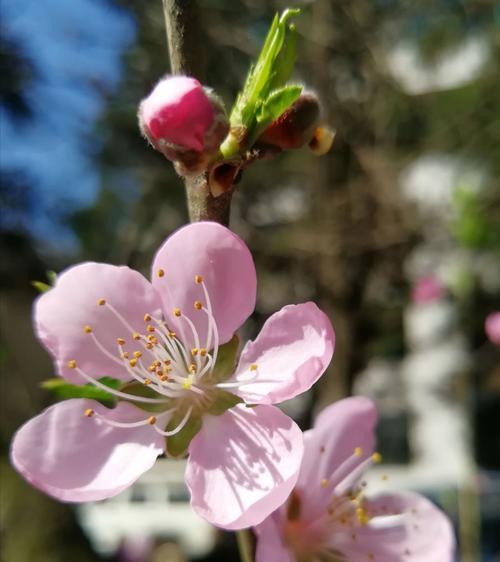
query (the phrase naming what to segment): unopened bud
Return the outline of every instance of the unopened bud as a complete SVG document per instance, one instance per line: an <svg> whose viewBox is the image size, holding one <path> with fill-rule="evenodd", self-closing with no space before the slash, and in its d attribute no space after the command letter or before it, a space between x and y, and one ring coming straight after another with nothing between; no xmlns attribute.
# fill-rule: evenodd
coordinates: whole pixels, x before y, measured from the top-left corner
<svg viewBox="0 0 500 562"><path fill-rule="evenodd" d="M223 104L211 90L205 88L194 78L182 76L165 77L158 83L149 96L140 103L138 115L140 130L156 149L163 153L165 157L175 162L177 171L183 175L191 175L205 170L211 157L217 152L220 144L228 132L228 124Z"/></svg>
<svg viewBox="0 0 500 562"><path fill-rule="evenodd" d="M270 124L259 137L257 143L277 147L284 150L300 148L311 141L318 125L320 114L320 105L317 96L312 93L308 92L302 94L281 116Z"/></svg>

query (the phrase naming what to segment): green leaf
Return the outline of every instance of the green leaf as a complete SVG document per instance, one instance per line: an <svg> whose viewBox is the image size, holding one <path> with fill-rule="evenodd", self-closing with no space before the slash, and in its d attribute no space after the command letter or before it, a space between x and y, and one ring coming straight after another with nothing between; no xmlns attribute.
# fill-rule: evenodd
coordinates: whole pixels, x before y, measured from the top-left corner
<svg viewBox="0 0 500 562"><path fill-rule="evenodd" d="M219 347L216 363L210 378L215 383L223 382L229 378L233 374L235 370L239 346L239 337L235 334L229 342Z"/></svg>
<svg viewBox="0 0 500 562"><path fill-rule="evenodd" d="M256 135L254 131L257 125L257 117L273 90L281 89L289 78L293 70L296 53L296 38L295 27L287 24L290 18L299 14L301 10L295 9L287 9L280 16L276 15L268 33L256 63L251 67L242 90L238 95L230 115L230 125L232 130L243 131L247 133L243 138L255 139ZM230 131L230 133L219 149L226 159L233 156L240 150L251 146L251 142L241 147Z"/></svg>
<svg viewBox="0 0 500 562"><path fill-rule="evenodd" d="M191 441L200 430L202 426L202 418L198 415L192 415L191 417L184 427L176 434L166 438L166 444L167 450L170 455L175 457L184 456ZM173 415L167 426L167 431L172 431L178 426L184 417L185 411L180 410Z"/></svg>
<svg viewBox="0 0 500 562"><path fill-rule="evenodd" d="M238 404L243 402L242 399L226 391L218 390L215 396L214 402L210 406L207 411L211 414L215 416L221 415L229 409L233 407Z"/></svg>
<svg viewBox="0 0 500 562"><path fill-rule="evenodd" d="M251 140L255 140L266 127L273 121L281 116L299 97L302 91L302 86L294 85L288 85L290 86L285 86L278 90L273 91L262 105L257 114L257 125L254 129L253 134L254 138Z"/></svg>
<svg viewBox="0 0 500 562"><path fill-rule="evenodd" d="M43 293L47 291L52 288L50 285L44 282L40 281L31 281L31 285L37 289L40 293Z"/></svg>
<svg viewBox="0 0 500 562"><path fill-rule="evenodd" d="M74 385L61 378L53 378L42 382L41 386L55 395L58 400L62 400L74 398L84 398L97 400L105 405L114 405L116 402L116 396L92 385L88 384L84 385ZM122 383L120 381L110 377L102 377L98 381L113 389L118 389Z"/></svg>

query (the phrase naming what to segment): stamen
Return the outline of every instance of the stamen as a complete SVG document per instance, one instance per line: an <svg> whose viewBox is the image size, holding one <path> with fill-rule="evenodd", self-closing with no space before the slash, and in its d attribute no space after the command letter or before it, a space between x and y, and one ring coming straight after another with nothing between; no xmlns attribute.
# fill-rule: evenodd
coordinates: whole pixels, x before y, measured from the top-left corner
<svg viewBox="0 0 500 562"><path fill-rule="evenodd" d="M202 310L203 306L201 302L202 301L195 301L194 304L194 308L197 310Z"/></svg>
<svg viewBox="0 0 500 562"><path fill-rule="evenodd" d="M88 334L92 332L92 330L91 326L87 325L86 326L85 325L83 329L84 331L84 332Z"/></svg>
<svg viewBox="0 0 500 562"><path fill-rule="evenodd" d="M156 425L153 426L156 431L160 434L167 437L170 436L174 435L180 432L184 427L187 423L189 419L192 412L193 408L194 407L190 406L187 411L183 419L182 420L176 428L170 431L163 431Z"/></svg>
<svg viewBox="0 0 500 562"><path fill-rule="evenodd" d="M147 313L146 312L143 319L145 323L146 321L146 323L151 321L151 316Z"/></svg>
<svg viewBox="0 0 500 562"><path fill-rule="evenodd" d="M97 302L98 306L104 306L106 304L106 300L103 298L99 298Z"/></svg>
<svg viewBox="0 0 500 562"><path fill-rule="evenodd" d="M203 283L204 279L203 276L199 275L196 275L195 277L195 281L198 285L199 284Z"/></svg>
<svg viewBox="0 0 500 562"><path fill-rule="evenodd" d="M161 268L157 270L157 276L160 278L164 277L165 273L165 271Z"/></svg>
<svg viewBox="0 0 500 562"><path fill-rule="evenodd" d="M174 308L173 311L174 316L179 317L181 317L182 313L180 308Z"/></svg>
<svg viewBox="0 0 500 562"><path fill-rule="evenodd" d="M117 340L116 340L119 346L121 346L125 345L126 342L125 339L121 338L117 338Z"/></svg>
<svg viewBox="0 0 500 562"><path fill-rule="evenodd" d="M91 417L94 416L95 412L93 409L89 408L84 411L84 415L87 417Z"/></svg>
<svg viewBox="0 0 500 562"><path fill-rule="evenodd" d="M75 360L68 362L74 364L74 367L69 367L76 369L79 374L86 380L98 388L116 396L128 400L141 402L148 403L153 403L157 404L160 403L165 404L167 401L164 399L160 399L144 397L133 395L123 392L119 391L108 386L95 379L77 367Z"/></svg>

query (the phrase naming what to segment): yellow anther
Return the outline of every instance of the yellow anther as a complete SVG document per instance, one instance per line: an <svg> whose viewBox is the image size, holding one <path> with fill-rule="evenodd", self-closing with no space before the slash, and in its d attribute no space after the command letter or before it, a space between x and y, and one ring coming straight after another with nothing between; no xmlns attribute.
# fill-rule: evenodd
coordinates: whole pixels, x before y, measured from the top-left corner
<svg viewBox="0 0 500 562"><path fill-rule="evenodd" d="M154 416L150 416L147 421L148 421L148 424L153 425L155 425L157 420L158 419Z"/></svg>
<svg viewBox="0 0 500 562"><path fill-rule="evenodd" d="M154 345L152 343L148 343L144 346L148 349L153 349Z"/></svg>
<svg viewBox="0 0 500 562"><path fill-rule="evenodd" d="M192 348L191 351L191 355L194 356L195 356L199 353L199 349L197 348Z"/></svg>
<svg viewBox="0 0 500 562"><path fill-rule="evenodd" d="M169 331L168 333L168 337L174 339L172 338L176 338L176 333L173 331Z"/></svg>
<svg viewBox="0 0 500 562"><path fill-rule="evenodd" d="M173 309L173 312L174 316L179 317L182 315L181 309L176 307L176 308Z"/></svg>
<svg viewBox="0 0 500 562"><path fill-rule="evenodd" d="M89 408L85 410L84 413L85 416L90 418L91 417L95 414L95 411L93 409Z"/></svg>
<svg viewBox="0 0 500 562"><path fill-rule="evenodd" d="M147 386L150 385L152 381L149 379L144 379L143 384Z"/></svg>
<svg viewBox="0 0 500 562"><path fill-rule="evenodd" d="M258 367L257 364L251 364L249 368L251 372L252 371L256 371Z"/></svg>
<svg viewBox="0 0 500 562"><path fill-rule="evenodd" d="M200 275L196 275L195 277L195 281L198 285L199 284L203 283L204 277Z"/></svg>
<svg viewBox="0 0 500 562"><path fill-rule="evenodd" d="M100 306L104 306L106 304L106 300L104 298L100 298L99 300L98 298L97 304Z"/></svg>
<svg viewBox="0 0 500 562"><path fill-rule="evenodd" d="M152 364L153 364L157 367L161 366L161 361L157 359L155 360L154 360Z"/></svg>
<svg viewBox="0 0 500 562"><path fill-rule="evenodd" d="M358 520L362 525L366 525L369 521L369 517L366 511L363 507L357 507L356 510L356 516Z"/></svg>
<svg viewBox="0 0 500 562"><path fill-rule="evenodd" d="M135 358L139 358L142 357L142 352L138 351L134 351L133 354Z"/></svg>
<svg viewBox="0 0 500 562"><path fill-rule="evenodd" d="M192 386L194 380L194 376L193 375L189 375L187 379L184 381L182 385L183 389L189 390Z"/></svg>
<svg viewBox="0 0 500 562"><path fill-rule="evenodd" d="M137 341L139 341L141 338L141 334L140 334L136 332L135 331L132 335L133 339Z"/></svg>
<svg viewBox="0 0 500 562"><path fill-rule="evenodd" d="M134 358L130 360L129 363L131 367L135 367L137 364L137 360L138 359Z"/></svg>
<svg viewBox="0 0 500 562"><path fill-rule="evenodd" d="M376 452L374 453L373 453L371 457L374 463L379 463L382 461L382 457L380 453Z"/></svg>
<svg viewBox="0 0 500 562"><path fill-rule="evenodd" d="M196 373L196 368L197 370L196 364L192 363L189 367L189 372L192 373Z"/></svg>
<svg viewBox="0 0 500 562"><path fill-rule="evenodd" d="M200 351L200 356L205 357L207 354L207 349L205 348L201 348Z"/></svg>
<svg viewBox="0 0 500 562"><path fill-rule="evenodd" d="M166 367L167 366L171 365L171 360L164 360L163 363Z"/></svg>
<svg viewBox="0 0 500 562"><path fill-rule="evenodd" d="M163 382L165 382L169 380L169 378L167 374L163 374L160 376L160 380Z"/></svg>
<svg viewBox="0 0 500 562"><path fill-rule="evenodd" d="M151 321L151 317L150 315L146 313L143 318L144 322L149 322Z"/></svg>
<svg viewBox="0 0 500 562"><path fill-rule="evenodd" d="M152 364L148 367L148 371L152 373L156 371L156 366Z"/></svg>
<svg viewBox="0 0 500 562"><path fill-rule="evenodd" d="M328 487L329 483L330 482L326 479L322 479L321 482L321 487L326 488Z"/></svg>
<svg viewBox="0 0 500 562"><path fill-rule="evenodd" d="M85 328L83 329L85 333L90 334L88 333L92 333L92 329L91 326L87 325L83 327Z"/></svg>
<svg viewBox="0 0 500 562"><path fill-rule="evenodd" d="M354 455L358 457L361 457L363 455L363 451L361 447L356 447L354 450Z"/></svg>
<svg viewBox="0 0 500 562"><path fill-rule="evenodd" d="M159 278L160 278L164 277L165 273L165 271L161 268L157 270L157 274Z"/></svg>
<svg viewBox="0 0 500 562"><path fill-rule="evenodd" d="M202 301L195 301L194 304L194 308L197 310L201 310L203 307L202 303L200 302Z"/></svg>
<svg viewBox="0 0 500 562"><path fill-rule="evenodd" d="M146 328L146 330L150 333L154 332L155 330L154 326L153 326L150 324L148 324Z"/></svg>
<svg viewBox="0 0 500 562"><path fill-rule="evenodd" d="M127 352L123 352L122 354L122 358L127 359L129 358L129 353Z"/></svg>
<svg viewBox="0 0 500 562"><path fill-rule="evenodd" d="M125 345L126 342L125 339L121 338L117 338L117 340L116 340L119 346L121 346Z"/></svg>
<svg viewBox="0 0 500 562"><path fill-rule="evenodd" d="M77 362L75 360L71 360L67 362L67 364L68 368L73 369L77 368Z"/></svg>

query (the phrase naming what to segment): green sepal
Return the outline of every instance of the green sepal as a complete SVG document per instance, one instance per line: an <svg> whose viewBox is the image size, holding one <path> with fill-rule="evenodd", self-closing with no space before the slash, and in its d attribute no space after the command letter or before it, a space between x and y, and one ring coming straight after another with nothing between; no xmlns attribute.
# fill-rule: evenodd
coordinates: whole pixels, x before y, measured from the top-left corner
<svg viewBox="0 0 500 562"><path fill-rule="evenodd" d="M212 373L210 376L210 380L214 383L219 383L225 381L232 376L235 370L239 346L239 337L235 334L230 341L219 347L216 363Z"/></svg>
<svg viewBox="0 0 500 562"><path fill-rule="evenodd" d="M166 438L166 448L169 455L175 457L184 456L191 441L200 430L202 426L202 419L200 415L191 415L190 419L182 429L177 433ZM166 430L171 431L175 429L181 422L186 412L182 410L179 410L173 415L168 424Z"/></svg>
<svg viewBox="0 0 500 562"><path fill-rule="evenodd" d="M126 383L120 390L134 396L157 399L162 396L147 386L139 382L135 382ZM148 412L161 412L167 409L169 400L166 397L165 402L157 403L133 402L135 406Z"/></svg>
<svg viewBox="0 0 500 562"><path fill-rule="evenodd" d="M256 116L257 124L254 128L252 142L262 133L271 122L279 118L299 97L302 91L302 86L296 85L288 85L272 92L260 107Z"/></svg>
<svg viewBox="0 0 500 562"><path fill-rule="evenodd" d="M53 393L58 400L64 400L74 398L83 398L96 400L107 406L114 406L117 400L114 395L94 386L90 384L82 385L74 385L61 378L52 378L42 382L41 387ZM103 384L113 389L118 389L123 382L111 377L103 377L97 380Z"/></svg>
<svg viewBox="0 0 500 562"><path fill-rule="evenodd" d="M211 405L207 410L208 413L215 416L219 416L226 412L229 409L243 402L242 399L226 391L218 390L215 396L214 402Z"/></svg>

